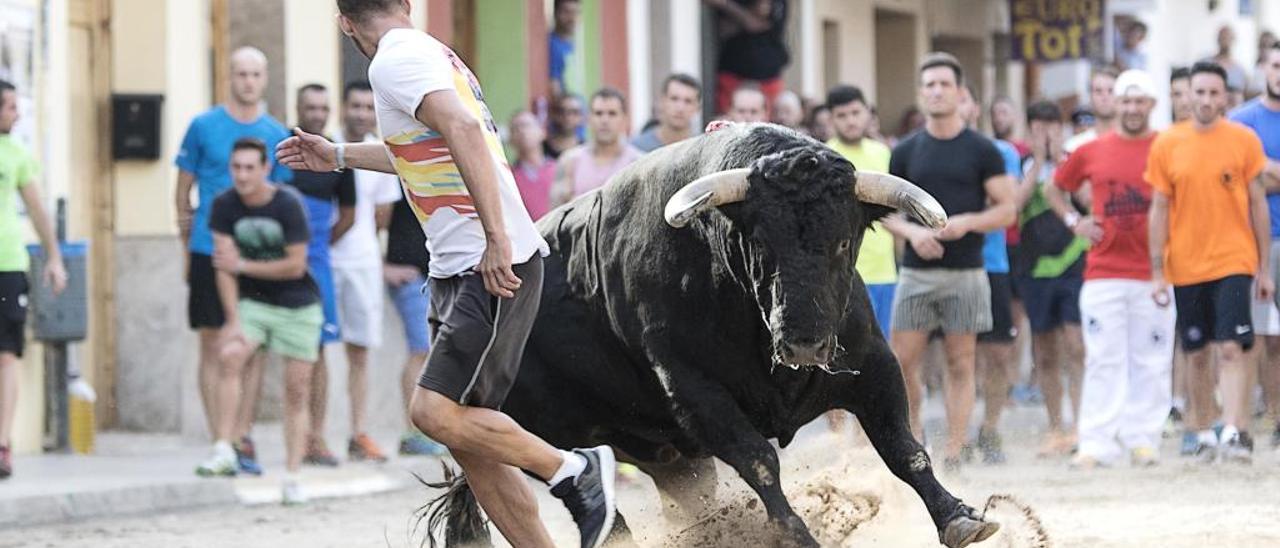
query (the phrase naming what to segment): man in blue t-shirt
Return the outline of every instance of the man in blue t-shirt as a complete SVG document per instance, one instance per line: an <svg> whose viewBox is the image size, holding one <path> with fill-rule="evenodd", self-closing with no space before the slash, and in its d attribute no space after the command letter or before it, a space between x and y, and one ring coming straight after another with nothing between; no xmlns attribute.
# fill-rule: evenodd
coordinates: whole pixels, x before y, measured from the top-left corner
<svg viewBox="0 0 1280 548"><path fill-rule="evenodd" d="M569 60L575 49L574 40L577 24L581 11L581 6L579 0L555 0L554 5L554 29L548 36L549 52L549 72L552 97L557 97L570 91L565 81L565 74ZM583 90L573 90L579 92Z"/></svg>
<svg viewBox="0 0 1280 548"><path fill-rule="evenodd" d="M1017 332L1012 313L1012 285L1004 227L985 233L982 256L990 287L992 326L991 330L978 334L976 348L976 369L983 396L983 418L974 444L980 453L984 464L1003 464L1006 460L998 428L998 424L1011 387L1010 365L1014 363L1014 344ZM1021 159L1015 147L1005 140L990 139L1000 153L1006 174L1014 178L1021 175ZM976 94L971 86L967 85L960 104L961 112L969 127L975 130L979 127L982 110L975 98Z"/></svg>
<svg viewBox="0 0 1280 548"><path fill-rule="evenodd" d="M307 258L310 273L318 287L324 318L319 346L341 340L338 324L338 313L329 247L341 240L353 225L355 217L356 193L354 170L345 169L340 171L295 171L290 185L298 190L307 213L310 236ZM311 428L304 457L305 464L334 467L339 463L329 450L324 439L328 385L327 365L322 352L315 364L311 389ZM307 133L323 135L330 115L328 90L322 84L308 84L299 89L296 96L296 126ZM381 451L358 430L352 436L367 441L362 445L352 444L352 459L384 461Z"/></svg>
<svg viewBox="0 0 1280 548"><path fill-rule="evenodd" d="M1268 160L1262 174L1262 181L1267 193L1267 201L1271 216L1271 272L1280 282L1280 274L1276 271L1280 263L1280 49L1270 48L1261 54L1265 93L1230 113L1230 119L1250 127L1262 142ZM1262 386L1268 414L1274 417L1280 416L1280 311L1276 310L1280 303L1280 298L1274 303L1264 303L1254 300L1253 311L1253 323L1256 335L1261 335L1267 350L1266 355L1270 363L1259 368L1259 379ZM1273 447L1280 447L1280 422L1272 433L1271 442Z"/></svg>
<svg viewBox="0 0 1280 548"><path fill-rule="evenodd" d="M260 139L271 150L289 134L284 126L262 110L261 104L267 84L267 59L259 49L244 47L235 51L230 58L231 99L228 103L216 106L193 119L183 140L175 162L179 170L175 200L178 228L182 239L188 243L187 279L189 286L188 310L190 327L198 331L200 338L199 383L207 421L216 416L212 408L219 367L218 333L225 320L216 285L215 271L212 265L213 239L209 226L210 209L215 197L232 187L229 164L234 143L241 138L250 137ZM278 183L290 180L291 171L273 163L269 179ZM252 415L252 403L246 401L239 416L246 419ZM254 359L247 374L256 377L256 369L261 367L261 359ZM198 203L194 208L191 203L192 186L198 189ZM251 444L241 452L253 456ZM256 473L251 465L245 472Z"/></svg>

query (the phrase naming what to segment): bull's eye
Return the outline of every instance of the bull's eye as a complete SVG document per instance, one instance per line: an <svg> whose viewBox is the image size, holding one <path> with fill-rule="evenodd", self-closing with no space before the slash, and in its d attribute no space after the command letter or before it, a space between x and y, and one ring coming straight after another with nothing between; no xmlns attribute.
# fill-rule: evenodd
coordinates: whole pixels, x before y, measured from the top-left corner
<svg viewBox="0 0 1280 548"><path fill-rule="evenodd" d="M837 245L836 252L842 254L847 252L850 248L851 242L847 239L840 241Z"/></svg>

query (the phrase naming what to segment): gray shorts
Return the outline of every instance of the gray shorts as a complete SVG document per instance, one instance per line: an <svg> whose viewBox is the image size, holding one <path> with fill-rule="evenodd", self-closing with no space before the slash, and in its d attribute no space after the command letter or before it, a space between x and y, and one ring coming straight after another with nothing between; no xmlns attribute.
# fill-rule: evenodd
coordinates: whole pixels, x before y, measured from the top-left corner
<svg viewBox="0 0 1280 548"><path fill-rule="evenodd" d="M1280 271L1276 271L1280 266L1280 239L1276 239L1271 242L1270 260L1271 274L1276 287L1280 289ZM1273 299L1278 307L1280 307L1280 290L1273 294Z"/></svg>
<svg viewBox="0 0 1280 548"><path fill-rule="evenodd" d="M433 336L430 351L418 383L421 387L441 394L462 405L499 409L515 381L524 349L539 308L543 276L543 259L536 254L528 262L512 266L515 274L522 280L522 286L511 299L498 298L487 292L480 274L430 279L430 309L428 320Z"/></svg>
<svg viewBox="0 0 1280 548"><path fill-rule="evenodd" d="M893 330L931 332L939 328L945 333L982 333L992 330L991 294L988 276L983 269L954 270L950 269L919 269L903 268L900 273L893 309Z"/></svg>

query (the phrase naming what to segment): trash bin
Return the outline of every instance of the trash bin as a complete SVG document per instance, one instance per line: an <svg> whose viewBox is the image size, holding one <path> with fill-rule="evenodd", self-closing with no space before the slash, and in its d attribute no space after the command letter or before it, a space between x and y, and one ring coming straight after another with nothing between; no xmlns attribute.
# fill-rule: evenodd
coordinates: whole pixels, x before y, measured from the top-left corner
<svg viewBox="0 0 1280 548"><path fill-rule="evenodd" d="M83 242L60 242L60 247L68 278L64 291L56 296L45 283L42 276L46 262L43 247L31 244L28 249L31 258L28 295L29 309L28 322L31 326L34 338L44 343L46 397L45 402L45 446L46 451L63 452L71 450L70 439L72 418L76 421L77 448L86 452L92 450L92 403L85 403L87 393L82 390L73 395L69 393L71 376L68 370L68 343L84 340L87 335L88 320L87 299L87 244ZM65 206L59 202L59 220ZM75 403L75 417L70 413ZM63 233L59 222L59 234Z"/></svg>
<svg viewBox="0 0 1280 548"><path fill-rule="evenodd" d="M31 245L27 247L31 258L29 278L30 285L29 298L31 314L29 319L35 339L47 342L66 342L83 340L87 335L87 275L88 245L84 242L62 242L60 246L68 277L67 286L61 294L55 296L50 288L46 286L42 277L45 263L44 250L40 245Z"/></svg>

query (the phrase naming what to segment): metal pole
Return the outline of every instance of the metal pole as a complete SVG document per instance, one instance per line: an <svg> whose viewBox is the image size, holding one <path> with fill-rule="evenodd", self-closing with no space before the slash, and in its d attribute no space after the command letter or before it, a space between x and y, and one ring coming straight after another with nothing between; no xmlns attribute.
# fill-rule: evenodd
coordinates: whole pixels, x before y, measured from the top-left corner
<svg viewBox="0 0 1280 548"><path fill-rule="evenodd" d="M46 406L46 425L45 452L70 452L69 435L69 404L66 342L50 342L45 344L46 386L47 393Z"/></svg>

